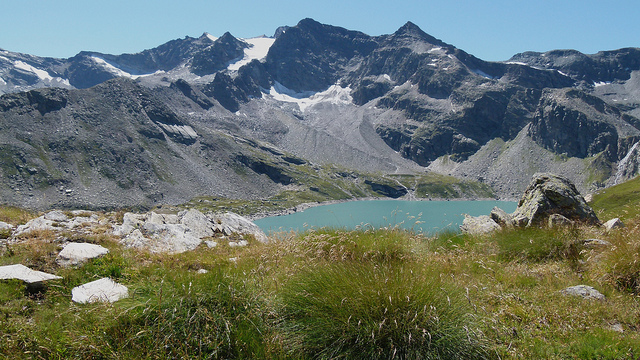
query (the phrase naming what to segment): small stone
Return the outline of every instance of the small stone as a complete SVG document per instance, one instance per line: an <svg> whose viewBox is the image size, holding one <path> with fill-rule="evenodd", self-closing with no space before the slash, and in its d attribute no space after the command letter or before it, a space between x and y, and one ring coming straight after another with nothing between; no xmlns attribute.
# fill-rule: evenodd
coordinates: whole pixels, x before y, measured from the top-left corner
<svg viewBox="0 0 640 360"><path fill-rule="evenodd" d="M241 240L241 241L234 242L236 241L231 241L228 243L230 247L244 247L248 245L249 244L248 241L244 240Z"/></svg>
<svg viewBox="0 0 640 360"><path fill-rule="evenodd" d="M208 240L204 241L207 247L209 248L213 248L217 246L219 244L215 241Z"/></svg>
<svg viewBox="0 0 640 360"><path fill-rule="evenodd" d="M208 273L208 270L204 269L199 269L197 272L197 274L204 274Z"/></svg>
<svg viewBox="0 0 640 360"><path fill-rule="evenodd" d="M614 218L604 223L603 225L606 231L610 231L616 229L625 227L624 223L618 218Z"/></svg>
<svg viewBox="0 0 640 360"><path fill-rule="evenodd" d="M592 248L609 246L612 244L609 242L604 240L596 239L587 239L582 241L582 244L586 247Z"/></svg>
<svg viewBox="0 0 640 360"><path fill-rule="evenodd" d="M565 295L575 296L579 296L588 299L605 300L605 296L593 287L585 285L577 285L561 290L561 293Z"/></svg>
<svg viewBox="0 0 640 360"><path fill-rule="evenodd" d="M618 322L613 324L608 328L611 330L616 332L623 333L624 332L624 328L623 325Z"/></svg>
<svg viewBox="0 0 640 360"><path fill-rule="evenodd" d="M108 249L98 245L87 243L68 243L58 255L56 262L61 266L71 266L80 264L90 259L102 256L108 253Z"/></svg>
<svg viewBox="0 0 640 360"><path fill-rule="evenodd" d="M76 287L72 289L72 301L79 303L108 302L112 303L121 299L128 297L128 289L126 286L119 284L108 278L104 278Z"/></svg>

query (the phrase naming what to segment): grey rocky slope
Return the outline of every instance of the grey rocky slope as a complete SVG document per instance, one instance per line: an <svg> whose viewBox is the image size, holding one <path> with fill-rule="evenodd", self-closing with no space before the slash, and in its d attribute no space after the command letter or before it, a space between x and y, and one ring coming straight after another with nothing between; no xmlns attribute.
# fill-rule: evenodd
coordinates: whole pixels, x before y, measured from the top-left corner
<svg viewBox="0 0 640 360"><path fill-rule="evenodd" d="M632 48L587 55L574 51L519 54L507 62L486 62L429 35L410 22L390 35L373 36L304 19L295 26L279 29L273 38L237 39L228 33L217 39L205 34L199 38L178 39L137 54L113 55L83 52L70 59L47 59L3 51L0 55L0 91L8 93L0 98L0 149L3 153L0 193L5 201L33 206L108 206L181 202L199 194L249 198L266 197L292 182L280 170L295 163L333 164L362 171L389 173L423 173L431 170L489 184L501 198L513 198L524 190L534 172L549 171L569 177L583 193L636 175L637 151L631 151L640 138L640 50ZM58 86L62 88L20 92L28 89Z"/></svg>

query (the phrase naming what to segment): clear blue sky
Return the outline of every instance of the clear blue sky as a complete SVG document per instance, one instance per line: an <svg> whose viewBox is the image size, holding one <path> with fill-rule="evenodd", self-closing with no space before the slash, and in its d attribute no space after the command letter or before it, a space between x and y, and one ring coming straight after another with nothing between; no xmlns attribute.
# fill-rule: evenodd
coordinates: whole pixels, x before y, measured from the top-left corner
<svg viewBox="0 0 640 360"><path fill-rule="evenodd" d="M309 17L323 23L339 26L373 35L392 33L408 21L412 21L427 33L485 60L506 60L516 53L531 50L574 49L587 53L629 47L640 47L640 1L636 0L504 0L492 1L470 0L354 0L286 0L280 1L208 0L0 0L0 48L34 55L67 58L83 50L115 54L138 52L184 36L198 37L205 31L217 37L228 31L237 37L251 37L264 34L272 35L277 27L283 25L294 25L301 19Z"/></svg>

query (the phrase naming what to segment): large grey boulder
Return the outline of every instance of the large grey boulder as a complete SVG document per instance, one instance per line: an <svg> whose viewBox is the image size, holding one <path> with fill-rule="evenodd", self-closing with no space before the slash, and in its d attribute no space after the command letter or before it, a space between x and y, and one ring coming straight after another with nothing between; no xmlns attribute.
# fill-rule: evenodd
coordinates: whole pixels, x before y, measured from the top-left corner
<svg viewBox="0 0 640 360"><path fill-rule="evenodd" d="M545 224L552 214L559 214L572 221L596 225L600 225L600 221L594 212L577 190L573 183L564 177L548 173L535 174L532 181L526 190L518 204L516 211L512 215L516 225L521 227Z"/></svg>
<svg viewBox="0 0 640 360"><path fill-rule="evenodd" d="M13 229L13 225L10 224L5 222L0 221L0 230L11 230Z"/></svg>

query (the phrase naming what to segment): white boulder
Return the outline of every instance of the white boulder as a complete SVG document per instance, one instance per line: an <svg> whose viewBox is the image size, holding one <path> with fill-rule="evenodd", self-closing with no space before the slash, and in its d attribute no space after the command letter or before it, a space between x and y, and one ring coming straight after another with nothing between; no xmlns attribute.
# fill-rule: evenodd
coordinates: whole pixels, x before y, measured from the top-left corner
<svg viewBox="0 0 640 360"><path fill-rule="evenodd" d="M33 270L21 264L16 264L14 265L0 266L0 279L6 280L7 279L18 279L30 284L35 283L51 280L57 279L61 279L61 277L43 272Z"/></svg>
<svg viewBox="0 0 640 360"><path fill-rule="evenodd" d="M604 223L603 225L606 231L610 231L616 229L625 227L624 223L618 218L614 218Z"/></svg>
<svg viewBox="0 0 640 360"><path fill-rule="evenodd" d="M58 255L56 261L61 266L72 266L80 264L88 260L105 255L110 251L106 248L98 245L87 243L68 243Z"/></svg>
<svg viewBox="0 0 640 360"><path fill-rule="evenodd" d="M111 303L128 297L128 289L126 286L119 284L108 278L104 278L76 287L72 289L72 301L83 304L97 302L109 302Z"/></svg>

